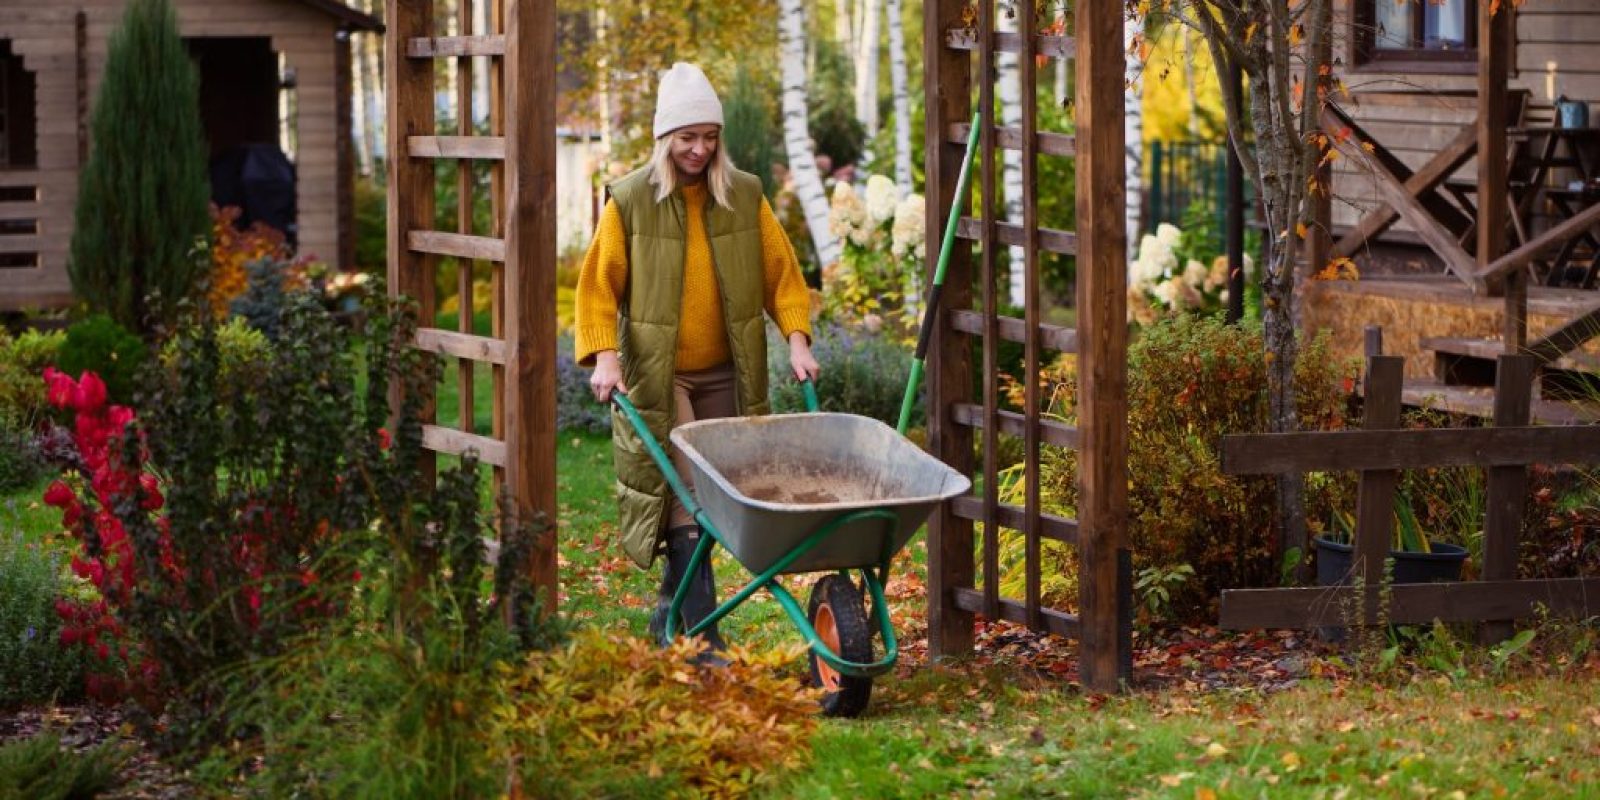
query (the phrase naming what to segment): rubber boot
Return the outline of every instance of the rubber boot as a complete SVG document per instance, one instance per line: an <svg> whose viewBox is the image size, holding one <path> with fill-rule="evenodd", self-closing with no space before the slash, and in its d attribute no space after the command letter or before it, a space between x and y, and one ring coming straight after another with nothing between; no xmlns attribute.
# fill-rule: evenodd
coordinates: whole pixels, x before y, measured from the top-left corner
<svg viewBox="0 0 1600 800"><path fill-rule="evenodd" d="M665 624L670 605L686 571L702 534L698 526L684 526L668 532L663 579L658 592L657 607L650 620L649 633L663 647L672 644L666 637ZM689 629L707 617L717 606L713 572L709 553L699 566L680 610L679 632ZM712 652L723 652L727 647L714 624L700 635Z"/></svg>

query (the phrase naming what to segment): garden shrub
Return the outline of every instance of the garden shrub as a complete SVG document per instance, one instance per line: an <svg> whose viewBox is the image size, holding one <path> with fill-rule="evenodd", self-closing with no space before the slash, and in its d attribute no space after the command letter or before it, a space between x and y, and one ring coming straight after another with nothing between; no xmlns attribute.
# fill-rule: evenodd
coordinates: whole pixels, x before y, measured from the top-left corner
<svg viewBox="0 0 1600 800"><path fill-rule="evenodd" d="M247 289L231 302L229 307L232 314L244 318L251 327L263 333L270 339L276 339L284 316L292 299L299 299L300 295L311 296L305 290L307 286L302 264L269 256L246 262Z"/></svg>
<svg viewBox="0 0 1600 800"><path fill-rule="evenodd" d="M207 206L210 188L206 171L207 154L200 114L198 73L179 32L176 14L170 0L133 0L110 37L100 90L92 106L91 147L80 177L68 268L75 294L95 310L144 335L158 323L173 319L177 301L192 296L205 265L190 254L196 240L203 240L208 231Z"/></svg>
<svg viewBox="0 0 1600 800"><path fill-rule="evenodd" d="M71 701L82 691L80 660L61 646L61 621L57 614L56 603L63 590L63 558L44 543L26 540L22 533L11 530L10 521L0 517L7 525L0 532L0 709L11 709L25 704L52 700Z"/></svg>
<svg viewBox="0 0 1600 800"><path fill-rule="evenodd" d="M76 377L85 372L95 372L104 385L110 402L127 405L133 401L139 374L147 355L146 345L141 339L109 316L96 313L70 326L58 351L56 366L61 372Z"/></svg>
<svg viewBox="0 0 1600 800"><path fill-rule="evenodd" d="M748 794L780 769L799 766L809 749L805 745L817 721L817 693L786 674L795 654L781 651L757 657L734 647L727 668L697 667L689 663L700 644L683 638L666 650L642 639L592 631L579 636L569 647L531 656L526 663L506 672L499 693L504 701L491 712L502 763L515 764L522 791L535 797L734 797Z"/></svg>
<svg viewBox="0 0 1600 800"><path fill-rule="evenodd" d="M140 416L108 401L103 385L92 372L77 381L54 371L47 373L52 403L72 411L81 469L50 486L44 500L63 510L63 521L82 545L72 569L98 587L103 601L64 608L68 633L99 656L87 684L92 694L110 698L130 693L150 708L168 707L175 734L224 723L215 673L222 667L282 652L288 641L316 629L346 604L354 578L355 532L365 532L375 513L398 514L414 489L421 433L410 402L392 438L383 429L389 420L388 386L400 382L410 398L436 378L437 363L409 347L409 317L388 317L380 307L359 343L308 295L295 295L280 320L279 338L262 359L260 383L230 396L226 391L218 330L207 313L176 335L175 354L165 367L158 361ZM358 364L367 368L365 393L357 392ZM384 450L390 438L407 458Z"/></svg>
<svg viewBox="0 0 1600 800"><path fill-rule="evenodd" d="M263 259L286 262L292 259L293 254L283 233L258 220L241 230L236 223L243 210L232 206L219 208L213 205L209 207L211 218L211 241L209 251L209 283L207 298L213 312L219 319L227 314L233 301L245 292L249 285L247 265Z"/></svg>
<svg viewBox="0 0 1600 800"><path fill-rule="evenodd" d="M44 418L48 408L42 374L43 367L56 363L67 334L62 331L43 332L28 331L16 336L0 329L0 426L8 422L20 428L28 429Z"/></svg>
<svg viewBox="0 0 1600 800"><path fill-rule="evenodd" d="M78 752L64 748L59 737L51 732L0 746L0 800L87 800L117 787L121 783L117 773L126 756L112 745L101 745L86 751Z"/></svg>
<svg viewBox="0 0 1600 800"><path fill-rule="evenodd" d="M235 399L260 390L269 372L266 366L271 363L272 345L262 332L254 328L242 317L230 317L215 327L218 363L216 388L221 402L231 402ZM174 337L166 342L161 351L162 368L168 372L177 368L182 338Z"/></svg>
<svg viewBox="0 0 1600 800"><path fill-rule="evenodd" d="M402 797L466 798L499 796L504 789L505 763L495 759L489 736L493 710L502 702L496 679L525 649L549 646L563 634L556 620L539 618L526 576L529 547L548 530L539 521L520 518L503 502L499 515L500 549L491 576L483 543L492 517L480 508L477 461L470 456L440 475L435 492L377 516L366 562L375 588L335 625L297 641L287 652L242 670L229 701L242 747L215 752L207 772L224 782L244 782L251 792L265 796Z"/></svg>
<svg viewBox="0 0 1600 800"><path fill-rule="evenodd" d="M34 485L47 474L47 468L33 430L0 418L0 494L9 493Z"/></svg>
<svg viewBox="0 0 1600 800"><path fill-rule="evenodd" d="M821 369L816 385L820 410L848 413L871 417L892 425L896 424L910 371L911 347L897 342L890 337L828 322L819 322L814 328L812 349ZM780 413L805 411L802 390L789 364L787 343L774 336L769 336L769 381L773 411ZM921 425L921 404L916 404L911 425Z"/></svg>
<svg viewBox="0 0 1600 800"><path fill-rule="evenodd" d="M1212 604L1225 588L1276 585L1284 567L1273 526L1276 491L1272 477L1224 475L1220 467L1220 441L1224 435L1267 431L1266 368L1259 325L1226 326L1220 319L1185 316L1152 324L1130 345L1128 383L1129 533L1137 570L1156 569L1152 575L1174 575L1183 564L1195 570L1192 579L1165 582L1167 606L1193 619L1209 619ZM1360 366L1355 362L1342 363L1330 357L1325 335L1302 343L1295 379L1300 423L1303 430L1338 430L1348 424L1348 404ZM1042 456L1042 489L1049 512L1076 517L1078 489L1075 452L1047 447ZM1353 480L1348 476L1311 475L1306 494L1307 517L1314 529L1333 507L1349 507L1353 502ZM1075 423L1075 371L1065 359L1046 376L1054 410ZM1045 569L1076 574L1071 550L1059 549L1061 557ZM1076 600L1070 593L1055 602Z"/></svg>

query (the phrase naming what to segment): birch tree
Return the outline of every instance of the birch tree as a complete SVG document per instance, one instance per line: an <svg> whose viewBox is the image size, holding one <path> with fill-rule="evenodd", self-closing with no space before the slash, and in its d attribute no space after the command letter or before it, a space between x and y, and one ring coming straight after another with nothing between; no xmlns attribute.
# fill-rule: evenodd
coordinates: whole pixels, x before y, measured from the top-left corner
<svg viewBox="0 0 1600 800"><path fill-rule="evenodd" d="M878 0L858 0L863 17L855 53L855 85L856 117L860 120L869 140L876 135L879 125L878 111L879 47L881 10Z"/></svg>
<svg viewBox="0 0 1600 800"><path fill-rule="evenodd" d="M1144 24L1143 16L1134 16L1124 25L1125 45L1125 138L1126 242L1139 243L1142 226L1143 194L1142 178L1143 150L1142 78L1144 65L1139 53ZM1129 247L1128 258L1133 259L1135 248Z"/></svg>
<svg viewBox="0 0 1600 800"><path fill-rule="evenodd" d="M809 134L805 62L806 48L803 0L779 0L778 35L782 92L782 109L785 147L795 191L811 234L820 266L827 266L837 261L840 253L838 244L830 231L828 216L829 208Z"/></svg>
<svg viewBox="0 0 1600 800"><path fill-rule="evenodd" d="M902 7L902 0L887 0L888 31L889 37L892 103L894 116L895 166L895 182L900 191L902 199L913 190L911 139L911 115L908 88L908 71L906 55Z"/></svg>
<svg viewBox="0 0 1600 800"><path fill-rule="evenodd" d="M1017 54L1009 52L996 52L996 96L1000 106L1001 125L1021 129L1021 88ZM1006 221L1020 225L1023 217L1023 187L1021 167L1021 151L1003 148L1002 196ZM1008 291L1008 300L1011 305L1019 307L1025 303L1025 250L1015 245L1009 247L1010 265ZM1015 32L1017 28L1015 13L1031 13L1031 3L1028 10L998 14L996 22L998 31Z"/></svg>

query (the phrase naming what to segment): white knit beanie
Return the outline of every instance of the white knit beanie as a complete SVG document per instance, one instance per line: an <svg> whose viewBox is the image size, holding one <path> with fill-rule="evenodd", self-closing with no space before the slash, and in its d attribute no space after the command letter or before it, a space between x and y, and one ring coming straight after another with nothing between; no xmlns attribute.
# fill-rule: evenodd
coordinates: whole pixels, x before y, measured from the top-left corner
<svg viewBox="0 0 1600 800"><path fill-rule="evenodd" d="M658 139L677 129L691 125L711 123L720 125L724 123L722 106L716 93L702 70L693 64L678 62L663 74L660 81L653 127L653 137Z"/></svg>

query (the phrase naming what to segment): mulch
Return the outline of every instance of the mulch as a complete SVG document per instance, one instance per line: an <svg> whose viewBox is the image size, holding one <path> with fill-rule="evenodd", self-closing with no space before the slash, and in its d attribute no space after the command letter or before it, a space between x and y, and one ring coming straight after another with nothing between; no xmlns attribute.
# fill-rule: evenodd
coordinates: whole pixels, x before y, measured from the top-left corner
<svg viewBox="0 0 1600 800"><path fill-rule="evenodd" d="M122 709L101 705L76 705L24 709L19 711L0 713L0 744L27 738L47 732L56 734L64 747L81 753L108 742L127 754L121 770L123 785L100 797L130 800L172 800L195 797L198 791L181 773L159 759L151 747L140 739Z"/></svg>

